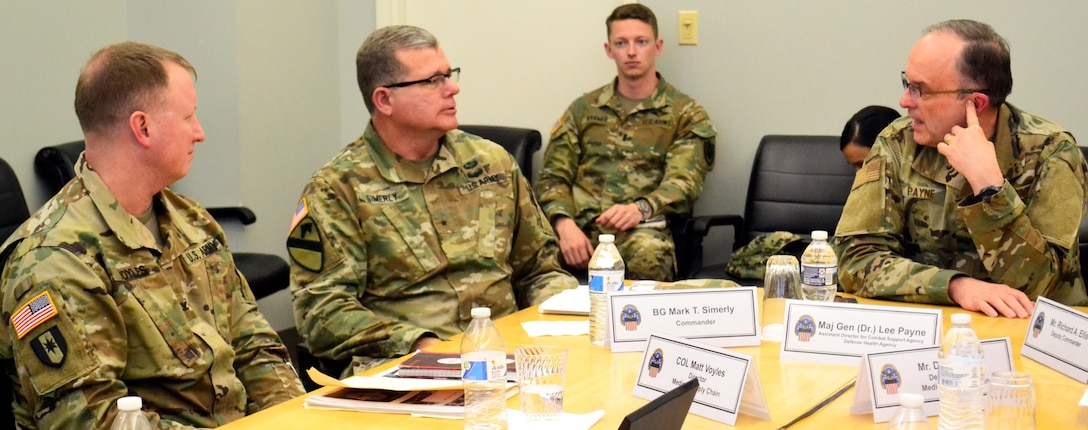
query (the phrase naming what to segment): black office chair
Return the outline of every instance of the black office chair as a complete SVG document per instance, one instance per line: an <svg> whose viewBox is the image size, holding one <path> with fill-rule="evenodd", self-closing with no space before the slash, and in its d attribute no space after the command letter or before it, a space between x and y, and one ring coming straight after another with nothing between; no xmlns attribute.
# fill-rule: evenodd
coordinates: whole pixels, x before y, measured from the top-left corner
<svg viewBox="0 0 1088 430"><path fill-rule="evenodd" d="M232 255L239 270L245 277L256 299L260 299L288 287L290 282L289 267L281 257L271 254L239 252L233 252ZM81 140L59 145L44 147L37 154L34 161L35 173L46 185L48 190L53 193L57 192L74 177L74 169L75 163L85 147L85 142ZM256 223L256 214L247 207L216 207L206 209L216 220L235 219L245 225Z"/></svg>
<svg viewBox="0 0 1088 430"><path fill-rule="evenodd" d="M485 138L501 145L514 156L527 180L532 181L533 165L533 154L541 148L542 142L541 134L537 130L511 127L482 125L460 125L459 129L465 132Z"/></svg>
<svg viewBox="0 0 1088 430"><path fill-rule="evenodd" d="M0 243L4 242L30 216L26 201L17 177L14 171L6 161L0 158ZM9 378L14 375L9 375L7 370L14 371L15 367L13 360L2 360L0 364L0 428L15 428L14 417L11 406L13 401L13 389ZM6 259L2 259L0 263L1 270ZM4 423L9 423L5 427Z"/></svg>
<svg viewBox="0 0 1088 430"><path fill-rule="evenodd" d="M687 269L697 277L722 278L725 274L722 266L707 268L692 265L702 262L702 241L709 229L718 226L732 226L734 233L733 250L740 248L759 235L777 231L790 231L808 238L813 230L825 230L833 234L850 191L855 171L843 161L837 136L768 135L761 140L756 153L748 186L744 215L696 216L683 226L688 248L683 251L691 260ZM742 284L761 283L763 280L736 280ZM703 198L713 198L704 194Z"/></svg>

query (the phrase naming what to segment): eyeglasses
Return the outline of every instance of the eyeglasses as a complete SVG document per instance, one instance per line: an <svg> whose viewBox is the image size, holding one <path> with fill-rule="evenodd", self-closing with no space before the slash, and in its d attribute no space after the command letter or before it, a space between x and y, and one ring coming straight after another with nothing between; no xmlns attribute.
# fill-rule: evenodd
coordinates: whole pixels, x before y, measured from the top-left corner
<svg viewBox="0 0 1088 430"><path fill-rule="evenodd" d="M400 88L415 85L423 85L428 88L435 89L444 85L448 80L457 83L459 78L460 68L454 68L445 73L438 73L427 78L419 80L401 82L387 85L384 85L385 88Z"/></svg>
<svg viewBox="0 0 1088 430"><path fill-rule="evenodd" d="M909 82L904 71L902 71L901 74L903 89L908 91L913 101L916 103L928 96L934 96L944 94L967 94L977 92L981 92L988 91L985 89L962 89L942 91L924 91Z"/></svg>

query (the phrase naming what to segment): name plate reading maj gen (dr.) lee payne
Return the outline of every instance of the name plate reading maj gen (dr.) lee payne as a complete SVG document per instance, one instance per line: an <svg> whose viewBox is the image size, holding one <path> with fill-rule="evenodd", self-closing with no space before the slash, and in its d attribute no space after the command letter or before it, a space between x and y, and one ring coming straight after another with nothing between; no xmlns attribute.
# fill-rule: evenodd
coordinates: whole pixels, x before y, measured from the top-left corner
<svg viewBox="0 0 1088 430"><path fill-rule="evenodd" d="M759 320L756 312L757 290L754 286L733 288L719 288L611 293L608 298L608 308L611 351L616 352L643 351L652 331L694 340L714 346L746 346L759 345Z"/></svg>

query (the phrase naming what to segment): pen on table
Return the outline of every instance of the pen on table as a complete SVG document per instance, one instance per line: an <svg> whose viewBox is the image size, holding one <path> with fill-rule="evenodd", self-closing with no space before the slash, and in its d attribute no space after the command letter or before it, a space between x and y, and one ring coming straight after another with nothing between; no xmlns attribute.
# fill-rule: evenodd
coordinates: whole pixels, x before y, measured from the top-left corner
<svg viewBox="0 0 1088 430"><path fill-rule="evenodd" d="M855 385L856 379L850 382L812 408L807 411L786 424L780 427L779 430L787 428L792 425L813 414L823 407L832 402L848 390Z"/></svg>

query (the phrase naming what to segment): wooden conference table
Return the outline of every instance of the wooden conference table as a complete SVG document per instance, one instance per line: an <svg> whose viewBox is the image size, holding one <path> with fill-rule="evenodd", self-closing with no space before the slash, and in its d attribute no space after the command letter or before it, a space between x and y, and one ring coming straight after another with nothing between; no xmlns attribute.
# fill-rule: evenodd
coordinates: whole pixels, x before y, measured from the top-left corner
<svg viewBox="0 0 1088 430"><path fill-rule="evenodd" d="M587 317L539 314L535 306L496 320L510 353L518 346L533 344L553 344L569 348L564 411L570 413L586 413L601 409L606 413L593 429L617 429L624 416L648 402L631 394L643 352L611 353L608 349L590 344L587 335L530 338L521 327L521 321L543 321L583 320ZM767 421L744 414L738 416L735 427L749 429L776 429L787 425L854 381L857 374L857 366L835 365L779 361L780 343L765 341L759 346L729 348L753 357L772 419ZM1009 336L1012 345L1015 369L1031 373L1035 385L1037 428L1088 428L1088 410L1077 405L1085 390L1085 385L1029 359L1021 359L1020 350L1029 323L1027 319L990 318L975 312L971 323L982 339ZM407 415L304 409L303 396L221 427L228 430L255 429L261 430L307 428L339 429L344 428L419 429L424 430L463 429L463 421L432 418L414 418ZM840 397L789 427L801 429L847 428L884 429L887 423L874 424L872 414L849 415L855 389L849 387ZM858 298L859 303L870 304L939 308L944 312L944 329L951 326L950 316L955 312L965 312L961 308L906 304ZM725 424L689 414L684 429L726 428ZM455 352L459 350L460 335L436 346L434 351ZM512 396L507 403L510 409L520 408L518 396ZM376 373L396 364L392 363L369 372ZM936 417L930 417L931 428L936 428ZM314 392L327 392L328 387Z"/></svg>

